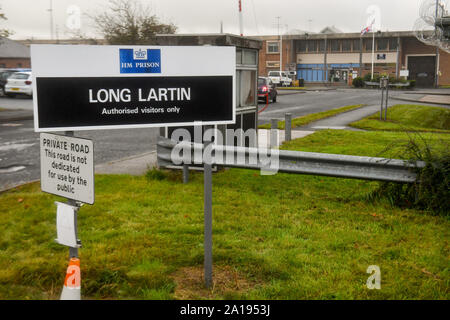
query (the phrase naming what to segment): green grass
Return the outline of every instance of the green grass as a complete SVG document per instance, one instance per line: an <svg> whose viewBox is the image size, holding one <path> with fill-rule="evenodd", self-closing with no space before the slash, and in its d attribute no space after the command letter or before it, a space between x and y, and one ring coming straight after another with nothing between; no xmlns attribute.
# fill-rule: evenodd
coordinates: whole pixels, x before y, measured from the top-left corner
<svg viewBox="0 0 450 320"><path fill-rule="evenodd" d="M304 90L307 88L303 87L277 87L277 90Z"/></svg>
<svg viewBox="0 0 450 320"><path fill-rule="evenodd" d="M345 112L360 108L365 105L359 104L361 105L352 105L317 113L307 115L292 119L292 128L300 127L315 121L326 118ZM285 121L278 121L278 129L285 129ZM270 129L271 127L270 123L267 124L259 125L259 129Z"/></svg>
<svg viewBox="0 0 450 320"><path fill-rule="evenodd" d="M232 169L213 174L213 251L215 288L211 291L202 289L201 278L203 258L203 174L191 172L189 184L182 184L181 172L151 172L147 176L109 175L96 175L96 204L82 206L78 215L79 236L83 243L80 253L82 276L82 297L92 299L171 299L183 297L200 299L450 299L449 253L450 223L448 219L429 215L420 211L393 207L386 201L370 202L366 196L378 186L376 182L290 174L261 176L258 171ZM42 192L37 182L0 194L0 299L57 299L61 290L67 265L68 249L55 243L55 200L62 199ZM377 156L396 154L395 148L382 152L389 145L398 146L407 138L405 134L388 132L358 132L325 130L283 145L284 149ZM381 290L368 290L365 285L368 277L366 270L369 265L378 265L381 270ZM433 135L431 140L447 139L448 135Z"/></svg>
<svg viewBox="0 0 450 320"><path fill-rule="evenodd" d="M434 107L406 104L408 105L396 105L388 109L387 117L387 121L381 121L379 112L376 114L350 124L350 126L357 128L369 130L394 131L411 131L434 132L450 133L450 109L447 109L439 107Z"/></svg>

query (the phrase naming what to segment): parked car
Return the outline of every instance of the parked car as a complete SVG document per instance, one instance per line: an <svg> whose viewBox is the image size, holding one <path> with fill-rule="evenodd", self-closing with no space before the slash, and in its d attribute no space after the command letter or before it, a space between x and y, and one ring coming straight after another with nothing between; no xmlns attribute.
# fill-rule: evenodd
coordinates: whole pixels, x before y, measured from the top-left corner
<svg viewBox="0 0 450 320"><path fill-rule="evenodd" d="M277 92L276 87L273 83L270 78L262 77L258 77L258 100L262 100L265 102L268 100L274 102L276 102L277 96Z"/></svg>
<svg viewBox="0 0 450 320"><path fill-rule="evenodd" d="M31 97L33 95L32 82L32 72L16 72L9 76L6 83L5 88L5 94L8 96L13 97L19 94L27 95Z"/></svg>
<svg viewBox="0 0 450 320"><path fill-rule="evenodd" d="M268 76L272 81L275 85L280 86L291 86L292 82L292 80L290 77L289 72L285 71L269 71Z"/></svg>
<svg viewBox="0 0 450 320"><path fill-rule="evenodd" d="M0 88L1 94L4 94L5 92L5 86L7 82L7 78L13 74L13 73L18 72L27 71L31 71L31 69L12 68L13 69L0 69Z"/></svg>

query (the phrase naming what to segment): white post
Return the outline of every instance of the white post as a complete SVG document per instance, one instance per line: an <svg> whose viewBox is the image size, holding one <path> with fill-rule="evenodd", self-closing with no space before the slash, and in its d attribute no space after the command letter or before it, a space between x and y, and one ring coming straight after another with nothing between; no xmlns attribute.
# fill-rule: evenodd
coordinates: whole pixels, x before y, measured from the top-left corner
<svg viewBox="0 0 450 320"><path fill-rule="evenodd" d="M282 42L282 34L280 34L280 50L279 48L280 52L280 79L281 81L282 74L281 72L283 71L282 62L282 55L283 51Z"/></svg>
<svg viewBox="0 0 450 320"><path fill-rule="evenodd" d="M373 34L372 51L372 59L371 76L371 80L373 80L374 74L373 76L374 72L374 62L375 46L375 30L373 30Z"/></svg>
<svg viewBox="0 0 450 320"><path fill-rule="evenodd" d="M239 0L239 16L240 32L240 36L243 36L243 22L242 9L242 5L241 1L243 0Z"/></svg>

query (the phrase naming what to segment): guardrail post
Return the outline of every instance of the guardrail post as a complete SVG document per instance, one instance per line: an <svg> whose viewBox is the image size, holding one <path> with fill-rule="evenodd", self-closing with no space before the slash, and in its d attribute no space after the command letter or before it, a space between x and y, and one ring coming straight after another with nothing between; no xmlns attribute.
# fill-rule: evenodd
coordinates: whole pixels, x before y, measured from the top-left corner
<svg viewBox="0 0 450 320"><path fill-rule="evenodd" d="M212 287L212 166L211 161L204 161L204 271L205 285L208 289ZM211 141L204 141L205 150L208 145L212 143Z"/></svg>
<svg viewBox="0 0 450 320"><path fill-rule="evenodd" d="M189 182L189 166L187 164L183 164L183 183L186 184Z"/></svg>
<svg viewBox="0 0 450 320"><path fill-rule="evenodd" d="M278 146L278 120L276 119L271 119L271 123L270 138L270 148L273 148Z"/></svg>
<svg viewBox="0 0 450 320"><path fill-rule="evenodd" d="M285 116L285 140L287 141L291 141L291 136L292 118L292 114L290 113L286 113Z"/></svg>

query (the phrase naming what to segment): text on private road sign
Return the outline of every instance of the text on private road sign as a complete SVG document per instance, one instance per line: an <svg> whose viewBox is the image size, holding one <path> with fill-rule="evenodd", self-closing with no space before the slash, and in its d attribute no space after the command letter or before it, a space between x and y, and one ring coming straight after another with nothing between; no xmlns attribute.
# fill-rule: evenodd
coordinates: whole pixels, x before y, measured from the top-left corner
<svg viewBox="0 0 450 320"><path fill-rule="evenodd" d="M93 149L93 144L91 140L58 135L45 133L41 133L40 138L41 179L41 189L46 192L90 204L94 204L94 172Z"/></svg>

